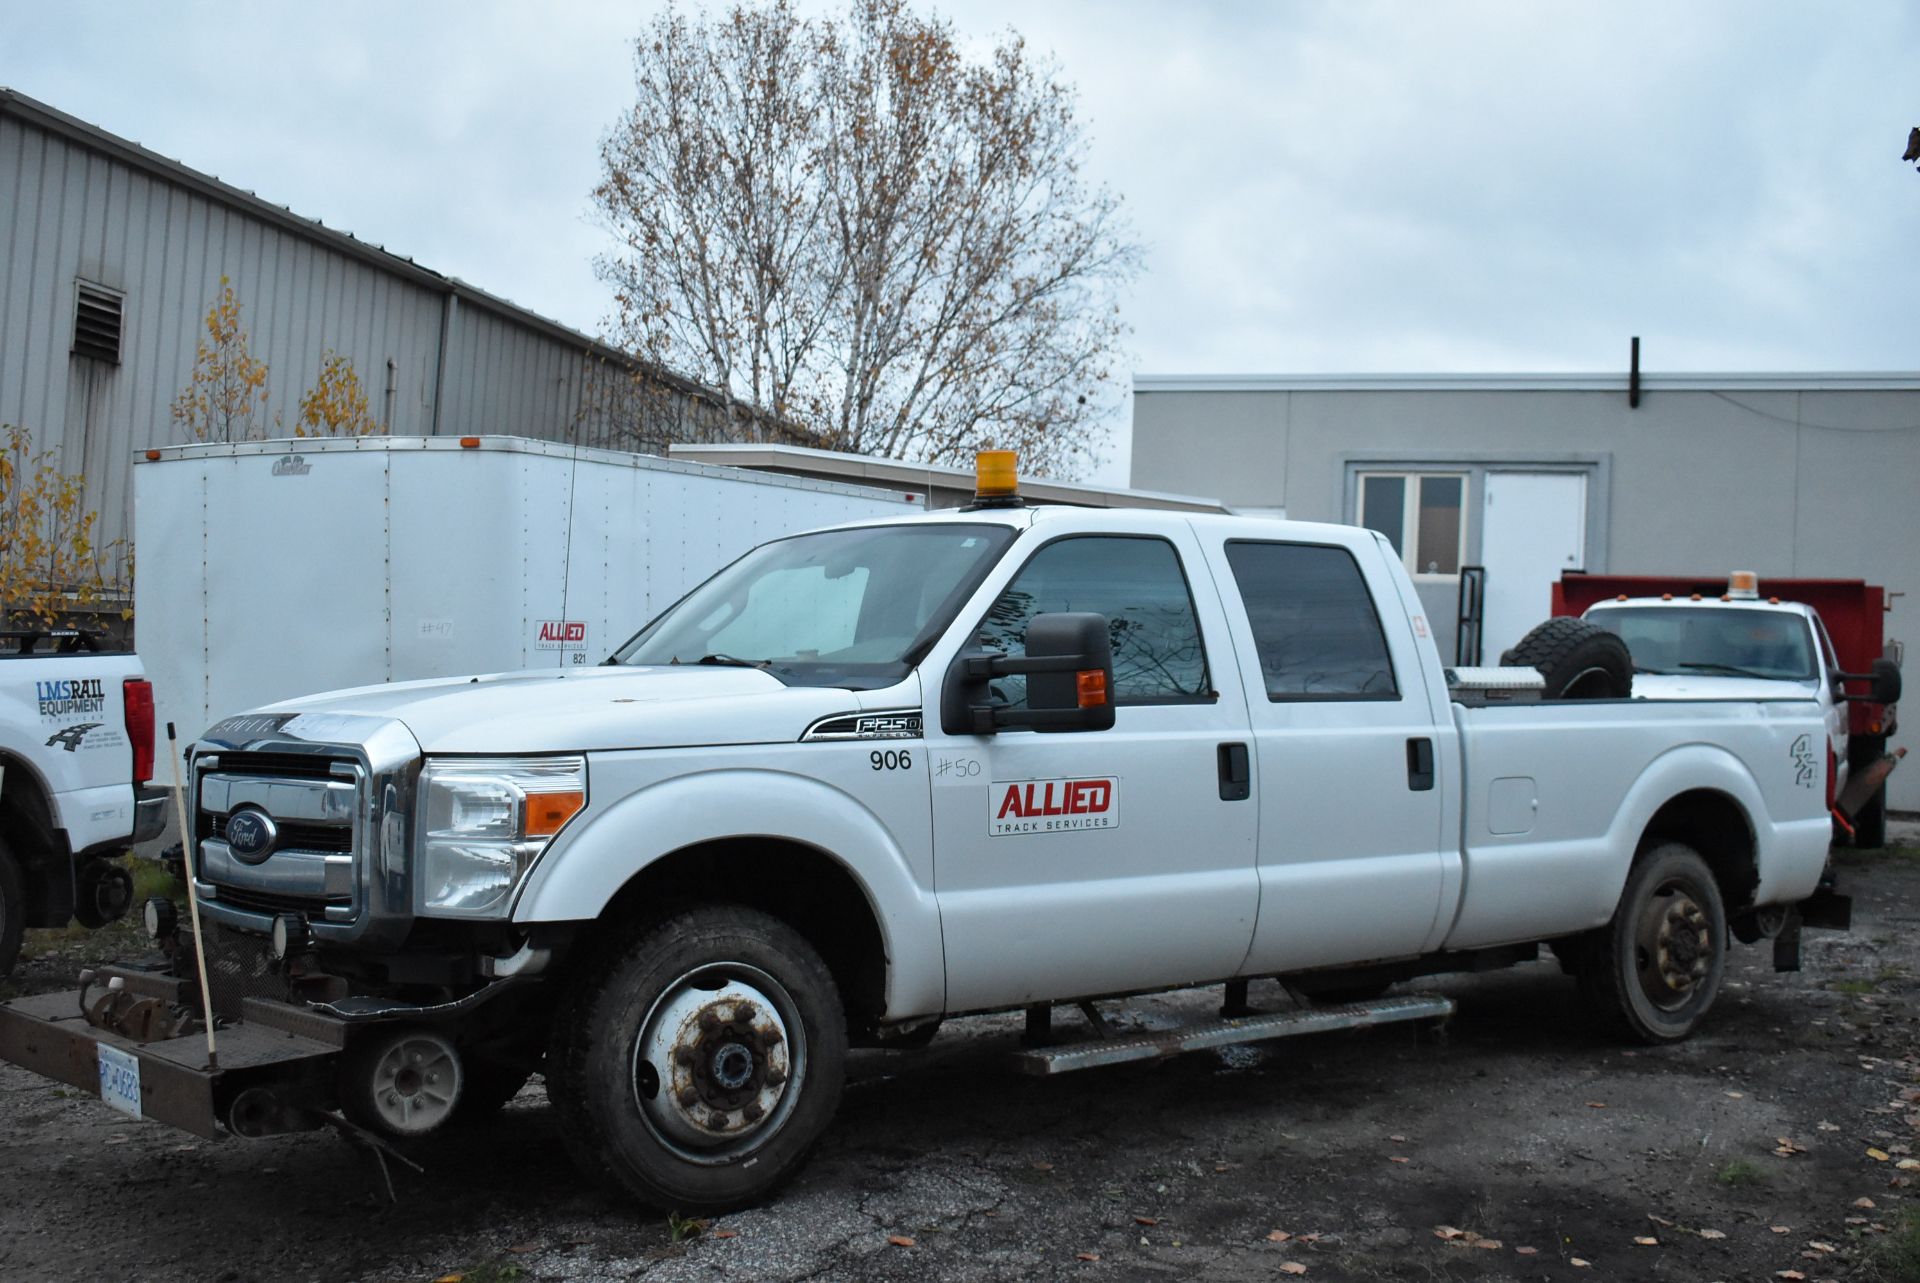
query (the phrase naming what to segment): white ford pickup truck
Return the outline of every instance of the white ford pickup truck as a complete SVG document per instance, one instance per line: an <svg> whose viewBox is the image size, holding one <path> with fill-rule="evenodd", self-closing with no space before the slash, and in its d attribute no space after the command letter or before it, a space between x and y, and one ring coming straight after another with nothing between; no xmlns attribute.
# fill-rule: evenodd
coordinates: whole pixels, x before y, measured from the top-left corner
<svg viewBox="0 0 1920 1283"><path fill-rule="evenodd" d="M113 860L134 843L159 836L165 821L165 794L149 785L154 753L152 693L134 654L98 652L94 636L71 628L0 632L0 977L14 966L25 927L63 927L75 919L94 928L124 915L133 894L130 874Z"/></svg>
<svg viewBox="0 0 1920 1283"><path fill-rule="evenodd" d="M598 667L371 687L290 702L219 722L192 749L195 881L222 1054L208 1063L191 939L169 905L149 903L147 920L172 959L112 969L110 988L0 1005L0 1056L94 1088L117 1107L201 1131L256 1135L327 1124L404 1137L498 1104L539 1071L582 1168L657 1206L707 1212L760 1199L794 1171L835 1113L848 1046L914 1044L951 1016L1024 1009L1041 1045L1051 1005L1210 982L1227 986L1225 1020L1183 1031L1034 1048L1026 1067L1042 1072L1303 1030L1445 1012L1445 998L1376 994L1410 976L1531 959L1546 941L1609 1021L1639 1040L1683 1038L1704 1018L1720 986L1731 923L1832 918L1821 711L1808 700L1541 702L1532 670L1449 675L1400 559L1373 531L1330 525L1139 511L1028 508L1002 492L963 510L839 527L763 544L697 588ZM1272 976L1325 1005L1254 1013L1245 983Z"/></svg>

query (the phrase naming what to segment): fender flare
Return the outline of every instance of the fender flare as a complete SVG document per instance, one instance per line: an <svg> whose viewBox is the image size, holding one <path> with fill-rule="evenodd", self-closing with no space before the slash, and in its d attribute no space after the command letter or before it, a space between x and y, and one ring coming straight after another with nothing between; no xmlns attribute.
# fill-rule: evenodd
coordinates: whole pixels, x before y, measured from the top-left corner
<svg viewBox="0 0 1920 1283"><path fill-rule="evenodd" d="M537 863L517 899L511 919L518 924L594 920L634 877L673 852L715 841L769 838L811 847L841 865L865 895L876 922L886 957L886 1007L888 1016L939 1014L945 999L944 954L938 906L931 889L918 883L907 856L880 819L856 798L819 780L784 771L751 768L715 770L671 778L624 796L602 812L584 814L585 825L568 828Z"/></svg>
<svg viewBox="0 0 1920 1283"><path fill-rule="evenodd" d="M1755 903L1768 903L1781 897L1802 898L1811 892L1825 863L1829 822L1824 813L1804 823L1774 821L1760 784L1739 756L1720 746L1697 742L1673 747L1654 759L1630 788L1617 813L1610 840L1637 855L1640 841L1660 809L1684 793L1707 791L1723 795L1744 815L1752 841L1756 876ZM1620 882L1623 888L1628 869L1623 865Z"/></svg>

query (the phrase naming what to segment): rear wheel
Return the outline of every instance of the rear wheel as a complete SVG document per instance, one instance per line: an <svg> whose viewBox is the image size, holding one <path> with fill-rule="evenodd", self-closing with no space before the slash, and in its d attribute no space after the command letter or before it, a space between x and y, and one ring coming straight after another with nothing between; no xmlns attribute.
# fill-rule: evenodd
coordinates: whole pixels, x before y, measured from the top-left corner
<svg viewBox="0 0 1920 1283"><path fill-rule="evenodd" d="M19 866L7 844L0 839L0 977L10 974L20 951L23 937L26 908L23 877Z"/></svg>
<svg viewBox="0 0 1920 1283"><path fill-rule="evenodd" d="M1580 971L1581 986L1604 1020L1618 1032L1645 1043L1675 1042L1691 1034L1712 1006L1723 978L1728 932L1723 901L1710 869L1697 853L1683 844L1667 843L1646 852L1634 866L1613 919L1598 932L1591 955Z"/></svg>
<svg viewBox="0 0 1920 1283"><path fill-rule="evenodd" d="M1501 666L1534 667L1547 683L1542 698L1558 700L1621 699L1631 696L1632 662L1627 646L1620 637L1585 621L1570 617L1556 617L1539 624L1500 657Z"/></svg>
<svg viewBox="0 0 1920 1283"><path fill-rule="evenodd" d="M837 1109L844 1076L846 1039L845 1015L833 978L815 950L792 928L767 914L740 906L712 906L689 911L656 924L586 977L554 1038L561 1062L548 1071L561 1090L556 1105L569 1150L590 1176L608 1176L646 1204L688 1215L730 1210L764 1198L797 1172Z"/></svg>

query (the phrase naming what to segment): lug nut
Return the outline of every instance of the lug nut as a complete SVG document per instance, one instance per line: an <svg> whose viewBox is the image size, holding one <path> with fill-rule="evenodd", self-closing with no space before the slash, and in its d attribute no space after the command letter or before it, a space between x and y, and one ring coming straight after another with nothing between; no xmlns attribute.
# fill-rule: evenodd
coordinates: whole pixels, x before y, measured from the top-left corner
<svg viewBox="0 0 1920 1283"><path fill-rule="evenodd" d="M784 1041L784 1036L778 1028L770 1027L764 1030L756 1030L765 1046L770 1048L778 1045Z"/></svg>
<svg viewBox="0 0 1920 1283"><path fill-rule="evenodd" d="M690 1067L696 1064L698 1060L698 1053L691 1047L682 1045L676 1048L673 1054L675 1062L684 1067Z"/></svg>
<svg viewBox="0 0 1920 1283"><path fill-rule="evenodd" d="M765 1074L765 1082L771 1086L780 1086L786 1081L787 1075L784 1069L777 1067L769 1067Z"/></svg>
<svg viewBox="0 0 1920 1283"><path fill-rule="evenodd" d="M699 1093L695 1089L688 1087L679 1092L676 1098L678 1103L685 1108L690 1108L699 1101Z"/></svg>
<svg viewBox="0 0 1920 1283"><path fill-rule="evenodd" d="M720 1017L711 1007L700 1011L698 1018L699 1027L704 1031L711 1032L717 1029L721 1022Z"/></svg>
<svg viewBox="0 0 1920 1283"><path fill-rule="evenodd" d="M746 1122L751 1123L757 1123L764 1115L764 1111L758 1103L750 1102L744 1106L741 1112Z"/></svg>
<svg viewBox="0 0 1920 1283"><path fill-rule="evenodd" d="M750 1024L758 1018L757 1008L750 1002L742 1002L735 1008L732 1019L742 1023Z"/></svg>
<svg viewBox="0 0 1920 1283"><path fill-rule="evenodd" d="M708 1116L707 1125L713 1130L725 1130L729 1121L726 1114L715 1110Z"/></svg>

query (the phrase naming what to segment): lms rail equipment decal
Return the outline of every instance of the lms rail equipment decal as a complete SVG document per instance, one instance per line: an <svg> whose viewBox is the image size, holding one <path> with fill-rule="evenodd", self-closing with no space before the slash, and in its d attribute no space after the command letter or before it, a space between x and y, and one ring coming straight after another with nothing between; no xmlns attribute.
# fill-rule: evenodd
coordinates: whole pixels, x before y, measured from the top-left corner
<svg viewBox="0 0 1920 1283"><path fill-rule="evenodd" d="M997 836L1021 835L1117 828L1119 823L1118 777L1091 777L1087 778L994 782L988 791L990 835Z"/></svg>
<svg viewBox="0 0 1920 1283"><path fill-rule="evenodd" d="M103 678L67 679L35 682L38 711L43 722L56 722L63 719L102 713L105 709L106 697Z"/></svg>

